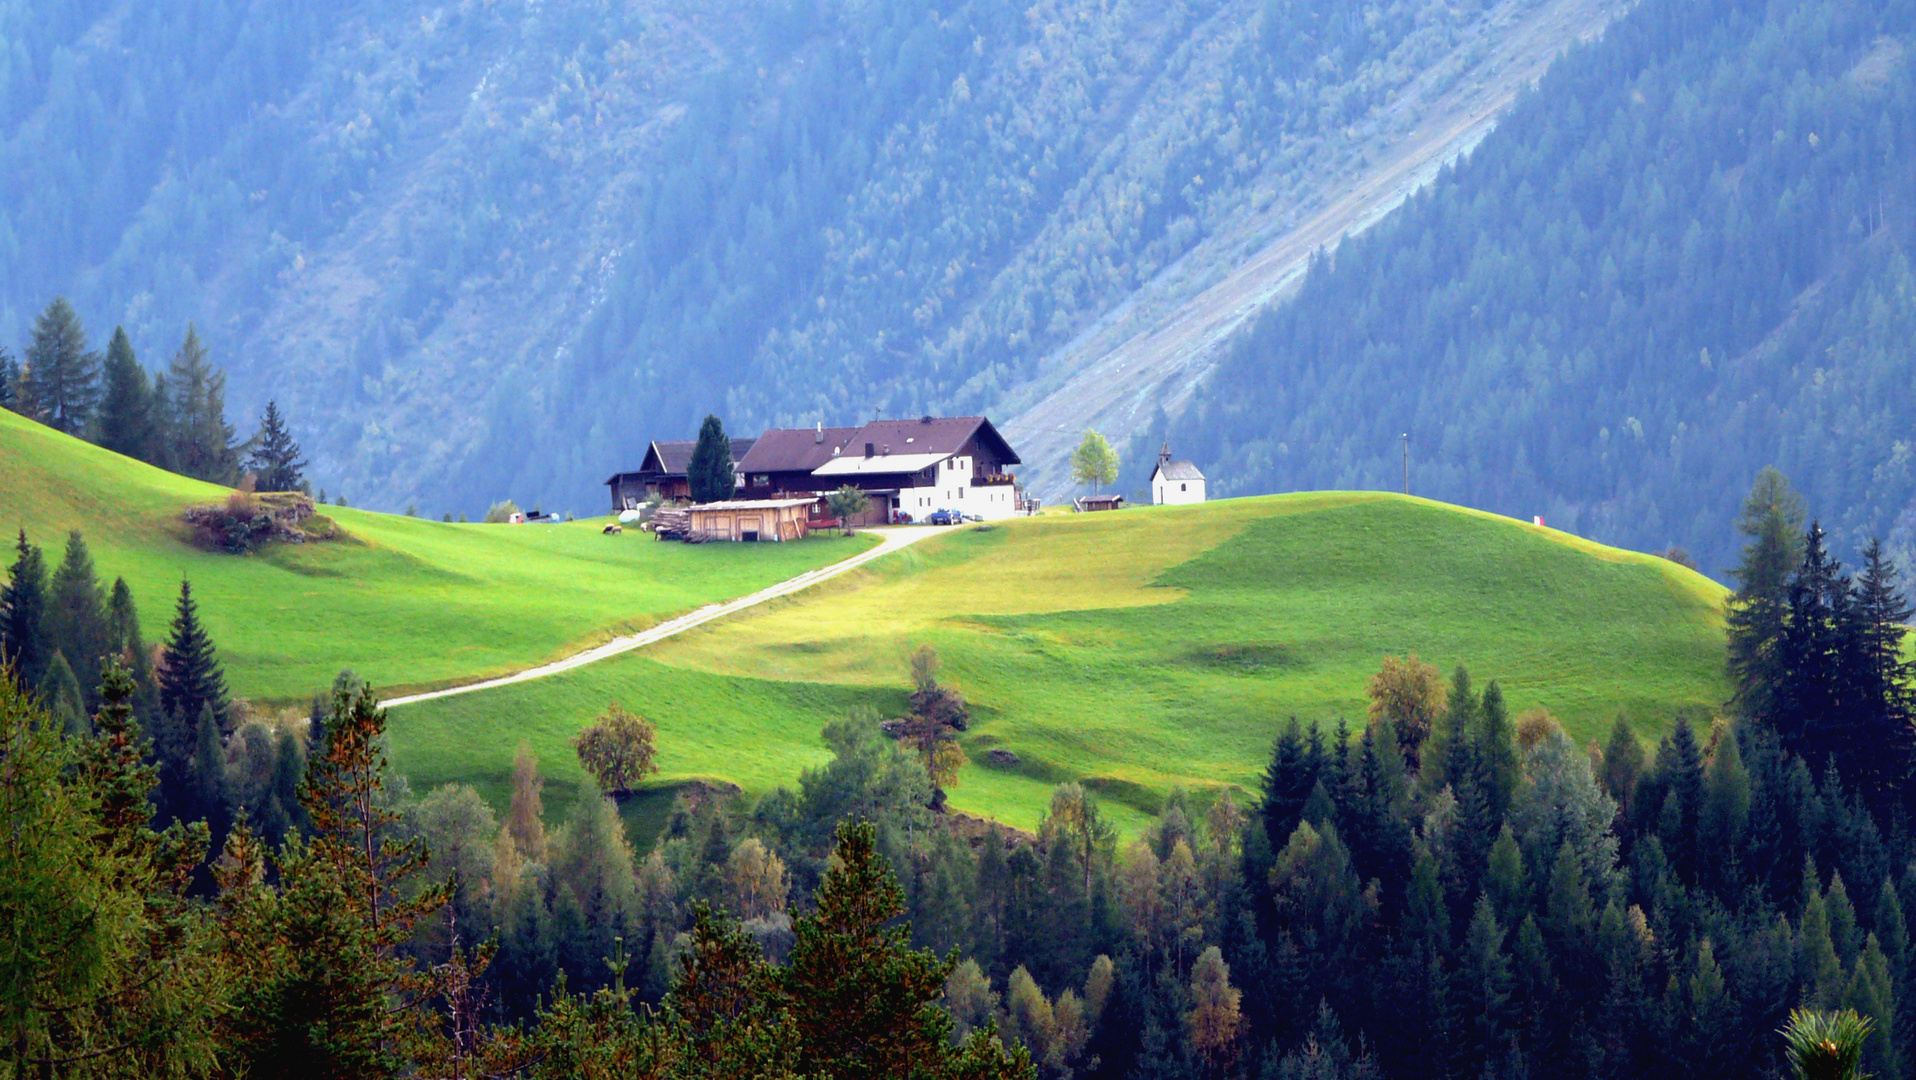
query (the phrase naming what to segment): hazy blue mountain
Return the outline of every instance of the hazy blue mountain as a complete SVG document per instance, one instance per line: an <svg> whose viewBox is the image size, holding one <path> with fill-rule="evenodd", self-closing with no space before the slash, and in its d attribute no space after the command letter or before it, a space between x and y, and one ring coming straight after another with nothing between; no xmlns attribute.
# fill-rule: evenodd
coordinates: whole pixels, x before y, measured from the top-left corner
<svg viewBox="0 0 1916 1080"><path fill-rule="evenodd" d="M1401 433L1410 432L1414 491L1528 518L1531 514L1597 539L1653 551L1682 544L1713 574L1734 561L1736 506L1761 465L1782 467L1847 553L1872 534L1890 538L1907 565L1916 548L1916 283L1909 254L1916 241L1916 2L1894 0L1645 0L1600 42L1570 54L1468 159L1390 221L1318 262L1296 302L1268 310L1214 374L1192 409L1170 423L1174 445L1198 458L1222 494L1320 487L1396 488L1402 481Z"/></svg>
<svg viewBox="0 0 1916 1080"><path fill-rule="evenodd" d="M1457 62L1543 0L1188 0L651 2L212 0L159 4L72 0L62 3L0 2L0 336L16 346L33 314L56 292L71 296L99 341L123 321L146 364L162 365L191 319L231 377L230 400L241 415L276 397L313 458L313 480L362 504L476 511L497 497L584 509L598 503L597 482L658 435L688 436L708 410L734 427L995 408L1042 357L1247 209L1266 209L1312 156L1350 154L1342 139L1415 79L1457 79Z"/></svg>

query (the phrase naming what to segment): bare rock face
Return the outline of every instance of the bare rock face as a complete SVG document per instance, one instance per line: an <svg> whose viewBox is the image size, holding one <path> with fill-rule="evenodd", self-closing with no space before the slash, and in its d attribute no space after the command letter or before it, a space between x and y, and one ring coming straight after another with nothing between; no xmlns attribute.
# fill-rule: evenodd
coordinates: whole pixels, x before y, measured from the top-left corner
<svg viewBox="0 0 1916 1080"><path fill-rule="evenodd" d="M986 753L986 762L993 766L1003 768L1012 768L1020 764L1020 758L1015 752L1002 748L993 748Z"/></svg>

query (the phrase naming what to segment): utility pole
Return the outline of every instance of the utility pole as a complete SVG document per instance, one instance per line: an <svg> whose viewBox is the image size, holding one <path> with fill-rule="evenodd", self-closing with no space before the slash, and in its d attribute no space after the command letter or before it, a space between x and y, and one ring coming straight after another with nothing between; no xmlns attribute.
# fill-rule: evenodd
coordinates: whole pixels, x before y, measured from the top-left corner
<svg viewBox="0 0 1916 1080"><path fill-rule="evenodd" d="M1404 495L1409 496L1409 470L1408 447L1408 432L1402 434L1403 446L1404 480Z"/></svg>

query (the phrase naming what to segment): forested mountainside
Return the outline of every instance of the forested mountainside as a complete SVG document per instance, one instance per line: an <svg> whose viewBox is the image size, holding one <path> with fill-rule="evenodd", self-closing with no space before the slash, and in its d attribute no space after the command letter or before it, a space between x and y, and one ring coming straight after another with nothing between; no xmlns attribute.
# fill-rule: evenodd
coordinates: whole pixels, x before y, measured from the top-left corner
<svg viewBox="0 0 1916 1080"><path fill-rule="evenodd" d="M989 410L1051 350L1234 218L1299 195L1288 187L1312 155L1354 156L1349 133L1411 82L1461 78L1489 35L1543 0L1443 3L1432 0L1075 0L859 3L404 2L209 0L164 5L0 2L0 331L11 344L52 294L69 294L99 337L123 321L147 364L161 363L196 319L243 415L273 395L301 428L317 481L369 505L470 511L501 495L592 504L596 482L656 435L687 435L705 411L721 411L736 429L927 410Z"/></svg>
<svg viewBox="0 0 1916 1080"><path fill-rule="evenodd" d="M1906 0L1646 0L1596 44L1570 54L1467 160L1390 221L1316 263L1296 302L1272 308L1237 343L1188 412L1171 423L1173 446L1199 459L1223 494L1317 487L1394 488L1402 482L1401 434L1409 431L1413 492L1557 524L1606 542L1650 550L1682 544L1719 577L1732 560L1734 503L1760 466L1776 464L1802 489L1841 552L1853 553L1868 536L1886 536L1905 564L1916 551L1916 487L1910 421L1916 402L1916 286L1909 255L1916 238L1916 5Z"/></svg>

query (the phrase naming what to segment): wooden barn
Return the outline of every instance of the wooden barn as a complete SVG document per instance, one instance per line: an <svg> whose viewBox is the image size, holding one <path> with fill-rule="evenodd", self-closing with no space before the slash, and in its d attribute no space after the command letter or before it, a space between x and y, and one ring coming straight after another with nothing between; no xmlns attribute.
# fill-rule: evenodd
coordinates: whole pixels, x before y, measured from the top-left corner
<svg viewBox="0 0 1916 1080"><path fill-rule="evenodd" d="M817 500L810 498L794 499L735 500L695 505L689 508L690 530L696 537L713 541L781 541L802 539L807 535L809 510Z"/></svg>

